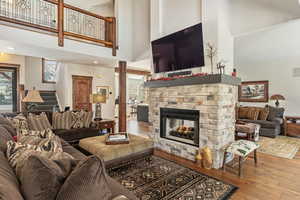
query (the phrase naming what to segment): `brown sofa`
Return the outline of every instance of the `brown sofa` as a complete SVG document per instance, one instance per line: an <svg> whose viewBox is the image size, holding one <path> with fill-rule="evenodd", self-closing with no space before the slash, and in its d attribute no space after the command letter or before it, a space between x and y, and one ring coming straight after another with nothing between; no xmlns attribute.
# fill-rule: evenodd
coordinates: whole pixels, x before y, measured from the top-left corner
<svg viewBox="0 0 300 200"><path fill-rule="evenodd" d="M247 123L253 123L258 124L261 126L259 135L260 134L262 136L274 138L282 133L282 126L284 121L283 118L284 112L284 108L277 108L270 106L267 105L266 107L255 107L251 106L247 107L239 107L237 108L236 119ZM266 115L263 117L262 113L266 110L267 111Z"/></svg>
<svg viewBox="0 0 300 200"><path fill-rule="evenodd" d="M23 200L22 193L20 189L20 184L18 180L5 155L5 147L6 141L11 140L14 134L8 135L0 132L0 190L0 199L11 200ZM110 177L105 173L106 178L107 182L106 183L109 187L111 194L111 200L123 200L128 199L137 200L134 194L126 189L121 185ZM81 160L87 157L68 143L61 139L63 151L70 154L77 160ZM5 127L5 123L0 120L0 130ZM101 188L98 189L101 190ZM72 199L75 200L77 199Z"/></svg>

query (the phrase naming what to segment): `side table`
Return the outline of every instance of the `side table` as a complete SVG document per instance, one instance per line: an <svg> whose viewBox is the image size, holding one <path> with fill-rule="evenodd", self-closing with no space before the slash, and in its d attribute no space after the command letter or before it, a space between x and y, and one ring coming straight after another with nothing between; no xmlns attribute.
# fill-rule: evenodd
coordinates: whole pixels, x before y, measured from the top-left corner
<svg viewBox="0 0 300 200"><path fill-rule="evenodd" d="M107 130L109 131L106 133L115 133L115 122L116 121L107 119L103 119L101 120L95 120L94 123L96 124L96 128L102 131L106 129Z"/></svg>
<svg viewBox="0 0 300 200"><path fill-rule="evenodd" d="M300 116L285 116L284 125L285 132L285 136L298 136L299 138L300 134L300 123L296 123L298 122L297 121L299 122L300 120Z"/></svg>

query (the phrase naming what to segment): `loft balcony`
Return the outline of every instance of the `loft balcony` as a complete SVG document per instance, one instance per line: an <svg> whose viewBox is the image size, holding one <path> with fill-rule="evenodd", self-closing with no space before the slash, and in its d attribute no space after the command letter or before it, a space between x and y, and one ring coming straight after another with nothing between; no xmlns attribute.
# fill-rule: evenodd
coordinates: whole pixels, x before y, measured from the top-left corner
<svg viewBox="0 0 300 200"><path fill-rule="evenodd" d="M57 36L58 42L58 46L64 46L64 41L66 38L83 42L91 43L112 49L112 55L116 56L117 43L116 34L116 19L113 17L104 17L65 3L61 0L0 0L0 21L5 24L16 26L19 28L26 29L33 31Z"/></svg>

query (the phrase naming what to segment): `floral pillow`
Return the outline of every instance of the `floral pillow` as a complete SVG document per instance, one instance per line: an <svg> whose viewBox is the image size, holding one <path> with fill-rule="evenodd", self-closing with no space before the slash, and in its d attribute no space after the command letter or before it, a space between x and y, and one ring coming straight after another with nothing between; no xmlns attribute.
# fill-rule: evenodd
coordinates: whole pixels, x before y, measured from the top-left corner
<svg viewBox="0 0 300 200"><path fill-rule="evenodd" d="M42 138L51 138L55 136L55 135L52 131L52 130L48 128L49 129L46 129L42 131L37 131L31 130L21 129L18 133L18 137L27 136L36 136Z"/></svg>
<svg viewBox="0 0 300 200"><path fill-rule="evenodd" d="M12 117L7 117L7 118L12 125L17 131L17 132L22 129L25 130L29 130L29 127L27 119L23 114L20 114L15 117L11 118Z"/></svg>

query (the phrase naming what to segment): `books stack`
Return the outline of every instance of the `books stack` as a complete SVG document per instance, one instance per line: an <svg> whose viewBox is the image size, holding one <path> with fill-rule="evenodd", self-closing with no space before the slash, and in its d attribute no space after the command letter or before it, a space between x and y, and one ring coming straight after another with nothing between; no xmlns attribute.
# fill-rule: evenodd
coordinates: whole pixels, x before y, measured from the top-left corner
<svg viewBox="0 0 300 200"><path fill-rule="evenodd" d="M119 133L115 134L109 134L106 139L106 144L110 145L119 144L128 144L129 142L129 138L127 133Z"/></svg>

